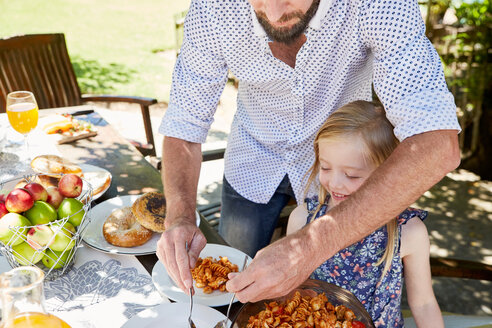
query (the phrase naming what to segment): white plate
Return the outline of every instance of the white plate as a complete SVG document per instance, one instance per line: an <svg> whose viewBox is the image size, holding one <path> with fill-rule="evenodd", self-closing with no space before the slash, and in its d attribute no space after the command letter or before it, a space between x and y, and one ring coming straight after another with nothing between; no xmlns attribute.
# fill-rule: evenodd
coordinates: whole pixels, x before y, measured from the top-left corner
<svg viewBox="0 0 492 328"><path fill-rule="evenodd" d="M90 212L91 221L87 227L82 239L89 246L97 250L108 253L128 255L142 255L153 254L156 252L157 242L160 237L160 233L154 233L150 240L146 243L140 246L132 247L128 248L115 246L107 242L103 235L102 230L105 221L112 211L120 208L132 205L136 199L142 195L126 195L109 199L93 207ZM198 213L196 213L197 226L200 222L200 218Z"/></svg>
<svg viewBox="0 0 492 328"><path fill-rule="evenodd" d="M111 173L107 170L103 168L96 166L88 164L79 164L80 168L81 168L84 175L83 177L86 181L90 183L93 191L95 191L106 184L106 187L97 193L92 196L92 200L95 200L102 196L109 188L111 184L112 178ZM106 179L109 175L109 183L106 183ZM83 192L87 189L83 188Z"/></svg>
<svg viewBox="0 0 492 328"><path fill-rule="evenodd" d="M183 303L162 303L162 304L138 313L123 325L122 328L189 328L188 322L189 304ZM227 318L222 313L210 307L198 304L194 304L193 307L192 319L197 328L210 328L214 327L216 323Z"/></svg>
<svg viewBox="0 0 492 328"><path fill-rule="evenodd" d="M153 268L152 277L154 284L159 292L166 297L177 302L189 302L189 296L184 293L174 282L168 274L163 264L159 260ZM238 265L240 271L246 254L237 249L223 245L215 244L207 244L199 255L202 258L210 256L218 260L219 256L227 256L232 263ZM212 292L211 294L205 294L202 288L197 288L195 285L195 293L192 300L196 303L211 306L219 306L228 305L232 296L232 293L222 292L217 290ZM248 263L252 260L248 255Z"/></svg>

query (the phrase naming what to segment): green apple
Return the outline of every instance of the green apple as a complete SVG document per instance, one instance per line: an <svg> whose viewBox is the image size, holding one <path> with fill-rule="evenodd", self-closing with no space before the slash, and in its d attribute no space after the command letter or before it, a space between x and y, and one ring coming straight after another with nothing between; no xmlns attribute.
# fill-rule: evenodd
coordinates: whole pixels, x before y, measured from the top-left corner
<svg viewBox="0 0 492 328"><path fill-rule="evenodd" d="M49 249L45 250L45 254L42 259L42 263L48 268L57 269L59 269L63 267L69 263L75 251L69 250L62 252L53 251Z"/></svg>
<svg viewBox="0 0 492 328"><path fill-rule="evenodd" d="M45 224L51 222L57 219L57 213L53 206L44 201L35 201L33 206L23 214L31 221L32 225L36 225Z"/></svg>
<svg viewBox="0 0 492 328"><path fill-rule="evenodd" d="M17 213L8 213L0 219L0 241L5 244L13 246L18 245L24 241L28 232L28 228L22 228L24 227L31 226L31 222L25 217Z"/></svg>
<svg viewBox="0 0 492 328"><path fill-rule="evenodd" d="M73 235L76 231L73 225L69 222L65 222L65 224L62 224L62 221L56 221L52 223L51 228L55 235L54 241L49 246L50 249L54 251L60 252L71 249L75 246L75 239L73 239Z"/></svg>
<svg viewBox="0 0 492 328"><path fill-rule="evenodd" d="M34 264L38 262L44 257L45 251L36 250L31 247L28 243L24 242L12 247L12 252L17 262L22 265L29 265Z"/></svg>
<svg viewBox="0 0 492 328"><path fill-rule="evenodd" d="M82 202L74 198L65 198L61 203L58 209L58 219L62 219L66 217L69 217L68 221L74 226L76 227L80 225L85 213Z"/></svg>

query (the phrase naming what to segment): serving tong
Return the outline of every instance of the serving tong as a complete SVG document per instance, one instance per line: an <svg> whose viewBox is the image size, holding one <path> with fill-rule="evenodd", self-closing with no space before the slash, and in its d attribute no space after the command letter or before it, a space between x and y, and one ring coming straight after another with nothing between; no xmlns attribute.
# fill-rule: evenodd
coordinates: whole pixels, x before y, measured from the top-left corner
<svg viewBox="0 0 492 328"><path fill-rule="evenodd" d="M194 323L191 318L192 314L193 306L193 299L192 292L193 287L190 287L189 291L190 299L190 309L188 318L189 328L196 328L196 327ZM187 253L189 250L189 246L187 241L185 244L186 249Z"/></svg>
<svg viewBox="0 0 492 328"><path fill-rule="evenodd" d="M229 315L232 304L235 297L236 293L234 293L229 303L225 319L218 322L217 323L213 328L227 328L227 322L229 319ZM248 255L245 255L244 261L243 263L241 272L245 270L247 263L248 259Z"/></svg>

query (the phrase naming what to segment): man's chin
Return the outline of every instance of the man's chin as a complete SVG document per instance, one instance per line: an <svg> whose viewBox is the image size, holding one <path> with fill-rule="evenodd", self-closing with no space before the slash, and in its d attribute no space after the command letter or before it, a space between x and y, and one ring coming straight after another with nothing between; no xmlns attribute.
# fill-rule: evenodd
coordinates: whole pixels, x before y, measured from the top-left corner
<svg viewBox="0 0 492 328"><path fill-rule="evenodd" d="M306 23L301 20L293 20L287 24L279 26L272 25L272 24L262 17L258 15L258 20L260 24L269 38L275 41L288 44L293 42L297 40L299 36L303 34L307 27L307 23Z"/></svg>
<svg viewBox="0 0 492 328"><path fill-rule="evenodd" d="M267 34L270 38L271 39L278 42L288 44L295 42L304 33L305 29L305 28L301 29L297 29L295 25L294 26L277 29L274 30L276 31L269 31L265 30Z"/></svg>

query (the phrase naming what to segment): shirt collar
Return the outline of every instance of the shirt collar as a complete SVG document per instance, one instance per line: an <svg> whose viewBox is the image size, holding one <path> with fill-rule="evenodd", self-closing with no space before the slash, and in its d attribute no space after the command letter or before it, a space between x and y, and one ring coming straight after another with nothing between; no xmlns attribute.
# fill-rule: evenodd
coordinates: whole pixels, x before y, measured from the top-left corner
<svg viewBox="0 0 492 328"><path fill-rule="evenodd" d="M310 21L308 27L318 30L321 26L321 22L326 15L329 9L332 4L333 0L320 0L318 9L316 13ZM260 37L267 37L266 33L263 28L260 24L254 11L253 7L250 4L250 8L253 26L253 30L255 34Z"/></svg>

